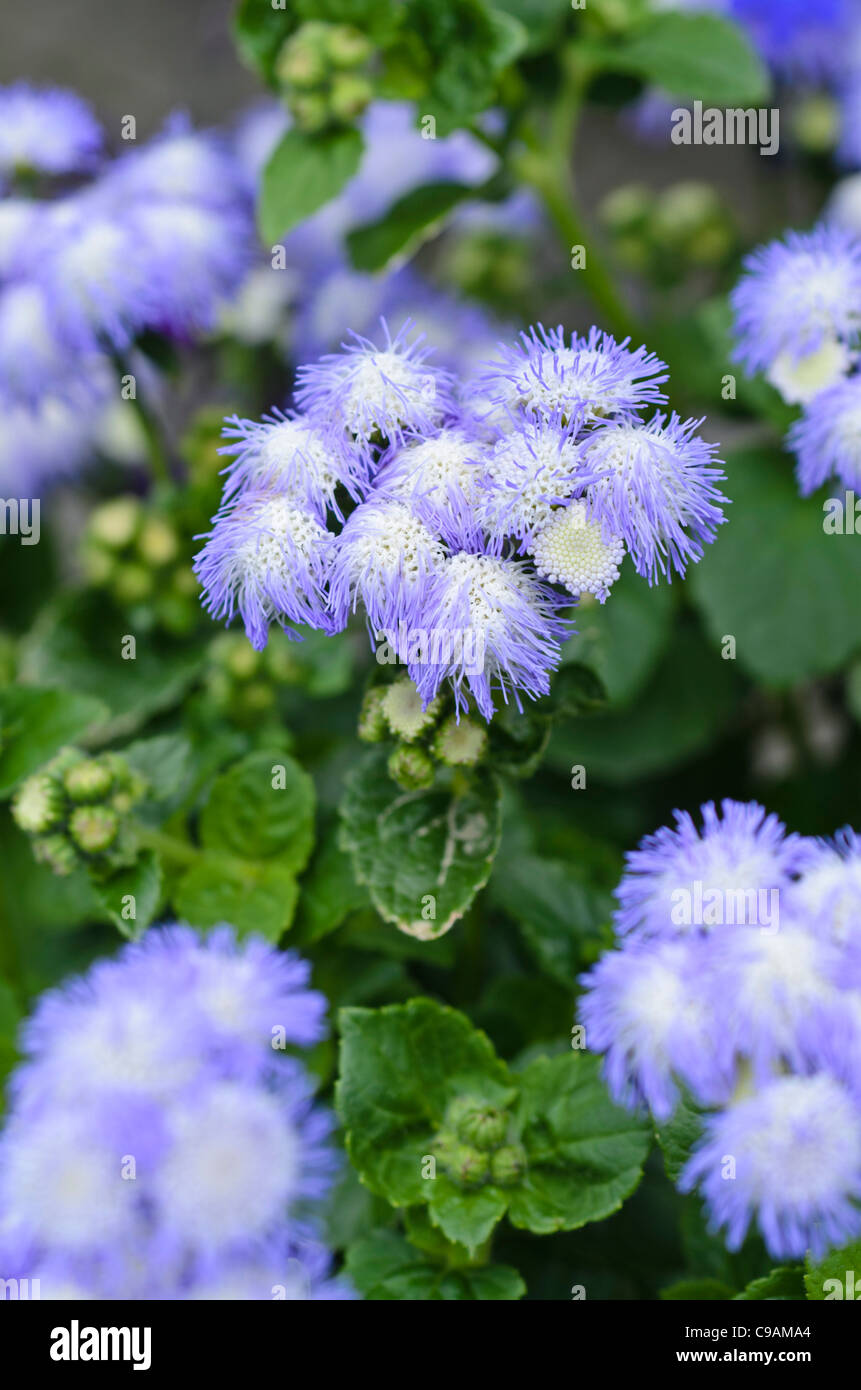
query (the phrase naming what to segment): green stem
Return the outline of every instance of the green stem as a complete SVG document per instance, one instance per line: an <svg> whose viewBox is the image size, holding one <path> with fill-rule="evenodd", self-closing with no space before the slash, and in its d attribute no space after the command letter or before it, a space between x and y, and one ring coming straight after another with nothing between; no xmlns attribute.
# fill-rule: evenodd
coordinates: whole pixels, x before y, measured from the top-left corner
<svg viewBox="0 0 861 1390"><path fill-rule="evenodd" d="M155 850L165 859L179 865L190 866L196 864L200 859L202 852L193 845L158 831L140 827L138 831L138 840L142 846Z"/></svg>
<svg viewBox="0 0 861 1390"><path fill-rule="evenodd" d="M552 222L569 248L580 246L586 248L585 265L579 270L586 288L610 329L619 337L636 336L635 325L609 274L594 249L587 246L587 233L577 206L573 168L576 136L586 92L593 75L592 69L578 57L576 48L567 48L562 55L562 83L544 140L528 125L521 129L527 148L514 158L515 172L538 192Z"/></svg>

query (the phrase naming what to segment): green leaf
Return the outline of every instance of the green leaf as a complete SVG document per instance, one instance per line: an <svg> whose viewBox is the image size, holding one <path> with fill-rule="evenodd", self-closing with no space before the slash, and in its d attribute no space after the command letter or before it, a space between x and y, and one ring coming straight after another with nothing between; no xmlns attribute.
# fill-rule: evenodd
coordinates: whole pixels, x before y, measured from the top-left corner
<svg viewBox="0 0 861 1390"><path fill-rule="evenodd" d="M261 750L248 755L215 780L200 818L200 835L204 850L252 861L278 857L278 867L294 875L300 873L307 863L313 846L315 794L313 781L297 762L282 752Z"/></svg>
<svg viewBox="0 0 861 1390"><path fill-rule="evenodd" d="M122 869L105 879L90 878L94 893L109 920L130 940L137 940L151 923L158 910L162 892L162 874L160 862L152 850L144 850L133 865ZM134 918L128 916L128 896L134 897Z"/></svg>
<svg viewBox="0 0 861 1390"><path fill-rule="evenodd" d="M364 147L360 131L351 128L337 129L310 136L295 128L287 131L270 157L263 171L258 216L261 237L266 244L276 243L292 228L310 216L337 195L358 170Z"/></svg>
<svg viewBox="0 0 861 1390"><path fill-rule="evenodd" d="M486 1185L474 1191L464 1191L445 1174L438 1172L436 1177L428 1183L428 1208L431 1219L442 1231L448 1240L464 1246L471 1252L475 1252L490 1236L494 1228L504 1215L508 1206L508 1192L492 1185Z"/></svg>
<svg viewBox="0 0 861 1390"><path fill-rule="evenodd" d="M22 647L21 675L28 681L61 690L65 697L70 690L91 696L107 704L111 719L100 732L104 739L130 735L151 716L178 703L200 670L200 654L192 643L170 644L144 633L136 639L135 658L123 659L123 639L128 636L128 618L107 609L100 595L72 593L46 608Z"/></svg>
<svg viewBox="0 0 861 1390"><path fill-rule="evenodd" d="M696 630L679 626L656 673L630 709L609 710L554 729L547 759L561 770L583 765L587 775L612 784L622 784L678 765L709 746L728 721L736 703L737 681L732 662L721 659L720 645L708 646ZM703 563L706 568L713 560L709 555Z"/></svg>
<svg viewBox="0 0 861 1390"><path fill-rule="evenodd" d="M495 95L497 75L526 44L526 30L512 28L511 17L489 9L479 0L447 0L443 5L437 0L410 0L405 17L406 28L428 56L430 70L425 109L435 114L438 133L442 135L465 123L491 103Z"/></svg>
<svg viewBox="0 0 861 1390"><path fill-rule="evenodd" d="M703 1113L685 1100L680 1100L672 1116L656 1126L656 1136L664 1157L664 1162L667 1174L672 1182L676 1182L689 1158L694 1145L702 1133Z"/></svg>
<svg viewBox="0 0 861 1390"><path fill-rule="evenodd" d="M661 1290L660 1299L666 1301L726 1301L734 1298L734 1290L730 1287L718 1280L707 1278L681 1280Z"/></svg>
<svg viewBox="0 0 861 1390"><path fill-rule="evenodd" d="M398 1207L430 1201L430 1189L438 1179L422 1176L423 1160L430 1152L431 1142L443 1119L448 1101L460 1093L474 1094L496 1104L506 1104L514 1095L507 1067L498 1059L486 1035L474 1028L463 1014L422 997L376 1010L352 1008L340 1011L341 1045L336 1104L347 1134L347 1150L365 1185Z"/></svg>
<svg viewBox="0 0 861 1390"><path fill-rule="evenodd" d="M808 1255L804 1277L804 1283L807 1299L813 1301L831 1301L850 1298L854 1301L861 1301L861 1239L831 1252L821 1261L812 1261Z"/></svg>
<svg viewBox="0 0 861 1390"><path fill-rule="evenodd" d="M536 855L518 854L507 858L501 855L494 869L488 891L493 902L519 925L525 940L545 973L563 985L573 989L578 971L583 967L582 949L586 938L595 938L612 913L612 899L609 893L588 883L577 866L566 860L546 859Z"/></svg>
<svg viewBox="0 0 861 1390"><path fill-rule="evenodd" d="M7 795L19 781L35 772L66 744L73 743L108 715L105 705L96 698L69 690L40 689L32 686L12 685L0 692L0 795Z"/></svg>
<svg viewBox="0 0 861 1390"><path fill-rule="evenodd" d="M559 0L494 0L494 11L497 16L502 13L518 21L526 37L526 51L531 53L549 47L563 25L567 7L561 4Z"/></svg>
<svg viewBox="0 0 861 1390"><path fill-rule="evenodd" d="M0 978L0 1115L3 1109L3 1084L6 1076L16 1063L18 1057L16 1039L21 1016L17 1001L12 989Z"/></svg>
<svg viewBox="0 0 861 1390"><path fill-rule="evenodd" d="M400 19L400 6L397 0L293 0L293 7L299 19L338 24L347 24L359 29L377 44L386 44L397 30Z"/></svg>
<svg viewBox="0 0 861 1390"><path fill-rule="evenodd" d="M258 70L267 82L274 84L275 61L284 42L296 26L294 17L283 8L273 5L272 0L240 0L233 17L232 26L237 46L242 57L248 65Z"/></svg>
<svg viewBox="0 0 861 1390"><path fill-rule="evenodd" d="M517 1300L523 1297L526 1292L526 1286L518 1271L510 1266L498 1265L463 1270L459 1272L469 1287L471 1297L476 1300Z"/></svg>
<svg viewBox="0 0 861 1390"><path fill-rule="evenodd" d="M739 1293L735 1296L736 1301L802 1300L806 1297L802 1266L782 1266L774 1269L767 1275L753 1280Z"/></svg>
<svg viewBox="0 0 861 1390"><path fill-rule="evenodd" d="M224 923L231 923L240 935L255 933L276 944L292 920L298 896L298 886L292 872L277 861L241 862L221 859L214 856L202 856L200 863L193 866L184 874L174 894L175 906L180 917L194 926L205 929Z"/></svg>
<svg viewBox="0 0 861 1390"><path fill-rule="evenodd" d="M665 584L650 586L633 572L630 562L626 561L620 578L604 606L596 603L578 610L578 633L563 647L563 665L560 675L566 670L568 661L576 660L592 667L602 682L609 698L616 705L627 705L634 699L653 673L670 637L673 594L670 586Z"/></svg>
<svg viewBox="0 0 861 1390"><path fill-rule="evenodd" d="M368 904L367 890L356 882L350 857L340 846L336 832L331 831L317 847L308 872L302 881L298 918L293 936L297 944L310 944L336 929L353 912Z"/></svg>
<svg viewBox="0 0 861 1390"><path fill-rule="evenodd" d="M527 1291L518 1271L508 1266L494 1265L447 1270L426 1253L418 1250L402 1236L391 1231L379 1230L354 1242L346 1253L346 1272L366 1300L393 1301L423 1300L436 1301L467 1300L518 1300Z"/></svg>
<svg viewBox="0 0 861 1390"><path fill-rule="evenodd" d="M452 182L435 182L413 189L397 200L380 219L357 227L348 234L346 240L352 263L359 270L373 272L383 269L398 253L410 258L421 243L436 234L449 212L467 197L475 195L470 186Z"/></svg>
<svg viewBox="0 0 861 1390"><path fill-rule="evenodd" d="M861 545L857 536L825 534L821 501L799 498L789 457L748 450L729 456L727 492L733 499L730 524L722 528L715 544L691 577L690 586L716 645L727 635L735 637L737 662L768 688L783 688L838 670L861 645Z"/></svg>
<svg viewBox="0 0 861 1390"><path fill-rule="evenodd" d="M382 916L410 934L428 940L444 934L461 917L488 878L500 837L500 789L494 776L485 772L459 795L441 787L412 793L401 792L388 776L386 749L375 749L347 776L341 807L343 842L352 855L356 879L367 885L374 905ZM423 912L433 911L434 917L424 918Z"/></svg>
<svg viewBox="0 0 861 1390"><path fill-rule="evenodd" d="M603 1219L618 1209L639 1183L651 1140L645 1125L611 1102L601 1077L598 1058L572 1050L563 1056L537 1059L520 1074L521 1093L517 1112L529 1163L525 1180L512 1190L509 1212L511 1224L541 1234L575 1229L588 1222Z"/></svg>
<svg viewBox="0 0 861 1390"><path fill-rule="evenodd" d="M147 799L159 802L171 802L183 789L192 772L192 751L190 741L182 735L161 735L135 741L122 750L122 755L133 769L144 779L147 785Z"/></svg>
<svg viewBox="0 0 861 1390"><path fill-rule="evenodd" d="M771 83L764 63L740 28L718 16L670 11L653 15L631 30L618 45L590 52L591 62L606 69L633 73L661 87L674 97L699 99L705 103L723 107L757 105L768 100Z"/></svg>

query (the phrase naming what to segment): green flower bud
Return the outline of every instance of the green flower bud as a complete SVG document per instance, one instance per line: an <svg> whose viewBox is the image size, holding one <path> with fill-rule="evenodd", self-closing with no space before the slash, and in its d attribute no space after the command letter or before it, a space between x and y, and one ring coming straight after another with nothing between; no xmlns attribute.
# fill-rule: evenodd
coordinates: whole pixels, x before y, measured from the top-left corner
<svg viewBox="0 0 861 1390"><path fill-rule="evenodd" d="M360 67L370 59L373 49L371 42L357 29L349 25L332 25L325 39L325 51L330 62L334 67L347 70Z"/></svg>
<svg viewBox="0 0 861 1390"><path fill-rule="evenodd" d="M118 550L128 546L133 539L137 529L141 513L141 504L137 498L128 496L117 498L102 505L95 509L90 517L88 530L90 538L112 549Z"/></svg>
<svg viewBox="0 0 861 1390"><path fill-rule="evenodd" d="M265 668L268 674L278 683L287 684L295 683L302 675L302 665L295 655L292 644L284 637L279 640L278 636L272 636L262 654Z"/></svg>
<svg viewBox="0 0 861 1390"><path fill-rule="evenodd" d="M660 243L670 247L678 246L699 233L712 220L721 218L722 212L719 197L711 185L695 181L685 181L672 186L660 196L652 218L652 230L655 237Z"/></svg>
<svg viewBox="0 0 861 1390"><path fill-rule="evenodd" d="M328 74L328 64L319 35L309 32L312 26L304 25L292 36L286 40L279 53L275 67L276 78L283 86L305 90L321 86Z"/></svg>
<svg viewBox="0 0 861 1390"><path fill-rule="evenodd" d="M325 97L317 92L304 95L292 95L288 104L298 128L309 134L315 134L325 129L331 122L329 107Z"/></svg>
<svg viewBox="0 0 861 1390"><path fill-rule="evenodd" d="M445 1149L444 1165L454 1181L464 1187L474 1187L482 1185L488 1177L489 1167L488 1154L466 1144L453 1144Z"/></svg>
<svg viewBox="0 0 861 1390"><path fill-rule="evenodd" d="M85 759L64 771L63 784L70 799L77 803L89 803L101 801L109 794L113 784L113 772L110 766L104 759Z"/></svg>
<svg viewBox="0 0 861 1390"><path fill-rule="evenodd" d="M441 707L439 699L433 700L425 711L422 707L422 701L411 679L405 676L394 682L385 692L382 709L392 733L406 741L412 741L433 725Z"/></svg>
<svg viewBox="0 0 861 1390"><path fill-rule="evenodd" d="M102 587L106 585L114 573L116 566L116 559L114 554L100 545L86 544L81 558L85 577L90 584L97 587Z"/></svg>
<svg viewBox="0 0 861 1390"><path fill-rule="evenodd" d="M390 777L405 791L425 789L433 785L435 774L434 764L428 754L421 748L400 744L389 757L387 765Z"/></svg>
<svg viewBox="0 0 861 1390"><path fill-rule="evenodd" d="M627 184L616 189L601 201L599 215L606 226L614 233L621 234L643 226L651 213L655 200L655 195L647 186L636 184Z"/></svg>
<svg viewBox="0 0 861 1390"><path fill-rule="evenodd" d="M452 716L445 720L437 733L433 747L434 754L440 761L449 766L471 766L477 763L483 755L487 744L487 733L485 727L464 716L459 722Z"/></svg>
<svg viewBox="0 0 861 1390"><path fill-rule="evenodd" d="M526 1154L522 1145L518 1144L502 1146L490 1155L490 1175L491 1181L500 1186L508 1186L516 1184L521 1178L526 1168Z"/></svg>
<svg viewBox="0 0 861 1390"><path fill-rule="evenodd" d="M153 516L147 518L141 530L137 543L138 553L147 564L158 567L169 564L177 556L179 549L179 539L173 527L161 517Z"/></svg>
<svg viewBox="0 0 861 1390"><path fill-rule="evenodd" d="M211 647L211 653L214 663L228 673L234 679L240 681L248 679L258 673L262 660L262 654L254 650L244 635L237 633L226 633L215 639Z"/></svg>
<svg viewBox="0 0 861 1390"><path fill-rule="evenodd" d="M26 779L17 790L12 802L12 815L17 825L28 834L41 835L61 822L64 815L64 799L58 779L44 770Z"/></svg>
<svg viewBox="0 0 861 1390"><path fill-rule="evenodd" d="M374 92L373 86L369 79L359 74L345 73L337 73L333 81L330 94L330 111L337 121L348 124L357 118L365 109L373 98Z"/></svg>
<svg viewBox="0 0 861 1390"><path fill-rule="evenodd" d="M506 1112L483 1102L469 1097L458 1097L449 1107L445 1121L456 1130L458 1137L466 1143L484 1151L496 1148L504 1140L508 1127L508 1117Z"/></svg>
<svg viewBox="0 0 861 1390"><path fill-rule="evenodd" d="M46 864L56 874L60 876L66 876L71 873L78 863L78 857L72 844L60 833L36 839L33 844L34 856L38 862Z"/></svg>
<svg viewBox="0 0 861 1390"><path fill-rule="evenodd" d="M264 680L257 680L248 683L241 688L239 695L243 713L248 716L261 713L272 708L275 702L275 692L272 686Z"/></svg>
<svg viewBox="0 0 861 1390"><path fill-rule="evenodd" d="M119 827L119 816L115 810L106 806L80 806L73 811L69 821L69 832L74 843L85 853L91 855L103 854L115 841Z"/></svg>
<svg viewBox="0 0 861 1390"><path fill-rule="evenodd" d="M388 725L383 708L386 691L379 687L372 687L366 693L363 699L358 722L358 735L361 740L368 743L376 743L384 739L388 733Z"/></svg>
<svg viewBox="0 0 861 1390"><path fill-rule="evenodd" d="M810 154L822 154L832 150L840 135L841 120L839 107L832 97L824 94L809 94L799 103L792 118L793 134L803 149Z"/></svg>

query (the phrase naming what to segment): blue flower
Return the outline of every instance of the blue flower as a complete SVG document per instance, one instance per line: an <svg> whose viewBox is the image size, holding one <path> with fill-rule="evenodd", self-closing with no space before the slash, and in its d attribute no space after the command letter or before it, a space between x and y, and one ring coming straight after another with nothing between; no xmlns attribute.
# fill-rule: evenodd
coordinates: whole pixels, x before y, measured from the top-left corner
<svg viewBox="0 0 861 1390"><path fill-rule="evenodd" d="M157 931L41 1001L21 1037L25 1060L11 1078L11 1108L0 1138L0 1261L4 1278L19 1268L45 1281L41 1297L186 1298L349 1297L348 1288L330 1284L328 1255L319 1240L315 1213L336 1172L331 1116L317 1104L303 1064L283 1052L286 1045L308 1046L323 1034L324 999L308 988L308 968L294 954L281 955L262 941L237 942L231 930L222 927L203 940L187 929Z"/></svg>
<svg viewBox="0 0 861 1390"><path fill-rule="evenodd" d="M333 438L311 421L293 413L284 413L275 408L259 422L232 417L225 422L224 436L234 441L219 452L237 455L226 471L225 500L246 490L262 490L294 497L324 522L330 509L341 521L343 517L336 500L337 489L342 486L355 502L368 482L355 455L337 445Z"/></svg>
<svg viewBox="0 0 861 1390"><path fill-rule="evenodd" d="M352 438L365 453L376 441L401 442L410 436L431 434L454 409L451 375L427 362L431 349L423 346L423 335L410 341L412 324L404 324L394 339L383 321L384 347L356 335L340 351L298 369L296 399L301 410L339 434Z"/></svg>
<svg viewBox="0 0 861 1390"><path fill-rule="evenodd" d="M353 512L337 540L330 585L331 606L337 628L342 628L362 600L373 635L400 625L420 626L430 579L442 568L445 552L440 539L415 510L403 502L376 493Z"/></svg>
<svg viewBox="0 0 861 1390"><path fill-rule="evenodd" d="M520 334L520 342L500 345L502 355L481 373L476 381L480 392L506 412L520 412L547 419L582 417L587 420L615 415L628 417L643 407L664 402L667 398L660 387L668 378L667 365L644 347L631 351L628 338L621 342L593 327L586 338L573 334L567 343L562 326L548 331L540 324Z"/></svg>
<svg viewBox="0 0 861 1390"><path fill-rule="evenodd" d="M428 634L430 647L421 661L411 660L408 670L426 707L446 682L453 690L456 710L469 709L470 697L488 722L494 714L494 692L522 709L521 694L532 700L549 693L551 672L559 666L562 642L571 634L570 626L558 616L571 603L537 580L527 563L497 554L461 550L449 557L428 585L415 626ZM448 640L448 653L435 652L433 634L440 641Z"/></svg>
<svg viewBox="0 0 861 1390"><path fill-rule="evenodd" d="M713 802L701 806L702 828L700 832L688 811L675 811L675 828L665 827L645 837L637 849L626 854L626 870L615 894L619 905L615 915L616 930L621 934L679 936L699 926L683 920L684 914L676 910L683 901L677 894L688 893L693 903L697 882L705 889L759 891L786 890L807 849L798 835L787 835L782 822L755 802L745 803L723 800L719 811Z"/></svg>
<svg viewBox="0 0 861 1390"><path fill-rule="evenodd" d="M131 148L111 165L102 184L105 193L121 202L130 200L144 204L156 201L183 202L211 210L236 208L248 202L249 194L243 179L242 169L227 140L212 132L194 130L186 115L177 113L170 118L163 132L144 145Z"/></svg>
<svg viewBox="0 0 861 1390"><path fill-rule="evenodd" d="M62 175L90 171L98 164L102 148L102 130L88 104L73 92L53 88L37 89L24 81L0 89L0 186L20 172Z"/></svg>
<svg viewBox="0 0 861 1390"><path fill-rule="evenodd" d="M722 1034L720 1000L708 986L697 942L636 942L619 951L608 951L582 981L586 991L579 1002L579 1015L585 1027L586 1046L604 1054L604 1073L613 1099L633 1110L646 1105L660 1120L670 1117L681 1097L680 1085L688 1086L706 1105L725 1101L732 1092L732 1058Z"/></svg>
<svg viewBox="0 0 861 1390"><path fill-rule="evenodd" d="M861 840L854 830L847 827L840 831L830 840L814 842L808 846L799 877L787 894L787 908L798 918L806 923L810 931L825 940L852 947L861 953Z"/></svg>
<svg viewBox="0 0 861 1390"><path fill-rule="evenodd" d="M818 0L812 7L808 0L729 0L729 13L746 28L759 51L772 68L785 78L816 80L831 78L842 69L845 47L851 37L856 17L852 0Z"/></svg>
<svg viewBox="0 0 861 1390"><path fill-rule="evenodd" d="M247 491L219 515L193 565L204 590L204 607L215 617L230 622L238 611L252 645L259 651L267 645L269 625L277 621L291 637L296 635L290 624L305 624L331 633L334 625L327 611L327 587L335 551L335 539L314 514L291 497L268 491Z"/></svg>
<svg viewBox="0 0 861 1390"><path fill-rule="evenodd" d="M584 438L579 452L589 519L600 523L605 541L621 537L631 555L637 573L654 583L659 575L684 574L689 563L701 559L704 544L713 542L718 526L725 521L722 508L728 500L716 486L725 476L716 456L718 446L704 441L696 433L703 420L682 421L675 412L668 418L659 412L646 424L613 421L598 427Z"/></svg>
<svg viewBox="0 0 861 1390"><path fill-rule="evenodd" d="M417 439L393 446L382 457L375 478L375 491L406 503L428 520L433 528L447 530L462 514L476 511L481 500L480 488L487 445L478 437L472 422L455 420L427 439Z"/></svg>
<svg viewBox="0 0 861 1390"><path fill-rule="evenodd" d="M754 251L744 262L745 273L730 297L735 315L736 357L754 371L764 370L788 401L804 402L845 375L854 360L852 351L861 323L861 241L853 233L835 224L821 224L809 233L789 232L783 241L776 241Z"/></svg>
<svg viewBox="0 0 861 1390"><path fill-rule="evenodd" d="M796 475L802 496L808 496L834 475L848 489L861 491L861 377L855 375L816 394L789 432L786 443L797 455Z"/></svg>
<svg viewBox="0 0 861 1390"><path fill-rule="evenodd" d="M575 442L582 417L568 417L566 423L558 413L552 417L524 418L515 426L514 416L509 419L510 427L486 454L482 469L483 492L478 501L477 516L482 527L493 541L500 541L509 536L524 541L550 522L554 506L565 503L598 473L588 474L582 465L582 456Z"/></svg>
<svg viewBox="0 0 861 1390"><path fill-rule="evenodd" d="M802 1259L809 1249L817 1259L831 1246L842 1246L861 1232L861 1113L845 1089L826 1073L813 1076L780 1077L754 1095L739 1100L707 1122L705 1138L685 1167L679 1186L686 1192L698 1186L706 1199L713 1229L725 1228L728 1248L738 1250L751 1224L758 1226L772 1256L777 1259Z"/></svg>

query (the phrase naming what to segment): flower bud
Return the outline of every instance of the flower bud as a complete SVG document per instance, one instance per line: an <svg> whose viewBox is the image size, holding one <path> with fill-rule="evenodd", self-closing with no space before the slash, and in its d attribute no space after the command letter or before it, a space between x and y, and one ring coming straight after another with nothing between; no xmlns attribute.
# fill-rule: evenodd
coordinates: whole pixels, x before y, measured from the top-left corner
<svg viewBox="0 0 861 1390"><path fill-rule="evenodd" d="M452 1144L446 1148L443 1158L444 1165L448 1173L455 1182L464 1187L478 1187L487 1180L489 1168L488 1154L466 1144Z"/></svg>
<svg viewBox="0 0 861 1390"><path fill-rule="evenodd" d="M43 770L26 779L18 788L12 802L12 815L17 825L28 834L41 835L62 821L64 812L64 800L61 787L56 777Z"/></svg>
<svg viewBox="0 0 861 1390"><path fill-rule="evenodd" d="M115 841L119 827L119 818L116 811L106 806L80 806L73 811L69 821L69 832L74 843L85 853L91 855L103 854Z"/></svg>
<svg viewBox="0 0 861 1390"><path fill-rule="evenodd" d="M522 1145L518 1144L502 1146L490 1155L490 1175L491 1181L500 1186L507 1186L515 1184L521 1179L526 1167L526 1154Z"/></svg>
<svg viewBox="0 0 861 1390"><path fill-rule="evenodd" d="M179 540L176 532L172 526L162 518L157 516L151 516L146 519L139 535L137 545L138 553L147 564L154 566L162 566L168 564L177 556L179 549Z"/></svg>
<svg viewBox="0 0 861 1390"><path fill-rule="evenodd" d="M292 95L289 102L289 107L299 129L309 134L317 133L325 129L330 123L330 112L326 99L321 93L313 93Z"/></svg>
<svg viewBox="0 0 861 1390"><path fill-rule="evenodd" d="M430 703L425 711L422 706L422 701L410 677L402 677L389 686L384 695L382 709L392 733L406 741L412 741L433 725L440 708L440 701L436 699Z"/></svg>
<svg viewBox="0 0 861 1390"><path fill-rule="evenodd" d="M153 580L150 572L142 565L134 563L121 565L117 570L114 581L114 591L117 599L122 603L133 603L140 602L151 596L153 589Z"/></svg>
<svg viewBox="0 0 861 1390"><path fill-rule="evenodd" d="M449 1107L445 1121L456 1130L458 1137L466 1143L484 1151L496 1148L505 1138L508 1126L508 1116L504 1111L469 1097L458 1097Z"/></svg>
<svg viewBox="0 0 861 1390"><path fill-rule="evenodd" d="M365 35L350 25L332 25L325 38L325 48L328 59L334 67L347 70L360 67L369 60L373 51L372 45Z"/></svg>
<svg viewBox="0 0 861 1390"><path fill-rule="evenodd" d="M337 73L333 81L330 94L330 111L337 121L348 124L357 118L369 104L374 94L373 87L369 79L359 74L347 73Z"/></svg>
<svg viewBox="0 0 861 1390"><path fill-rule="evenodd" d="M328 70L327 58L318 37L309 32L310 25L302 25L294 35L285 41L276 60L275 73L278 80L283 86L304 90L312 89L319 86L325 81Z"/></svg>
<svg viewBox="0 0 861 1390"><path fill-rule="evenodd" d="M452 716L444 721L435 738L433 749L435 757L448 766L471 766L477 763L483 755L487 744L487 736L486 729L474 720L464 717L459 722Z"/></svg>
<svg viewBox="0 0 861 1390"><path fill-rule="evenodd" d="M78 861L74 846L61 834L56 834L38 838L33 842L33 852L36 860L47 865L57 876L68 876L76 866Z"/></svg>
<svg viewBox="0 0 861 1390"><path fill-rule="evenodd" d="M107 797L113 785L113 773L111 767L104 759L85 759L66 770L63 776L63 785L70 799L77 803L89 803L101 801Z"/></svg>
<svg viewBox="0 0 861 1390"><path fill-rule="evenodd" d="M89 519L88 533L90 538L112 549L118 550L128 546L132 541L137 529L141 513L141 504L137 498L129 496L114 499L96 508Z"/></svg>
<svg viewBox="0 0 861 1390"><path fill-rule="evenodd" d="M408 791L425 789L433 785L435 774L434 764L429 756L423 749L402 744L394 750L388 761L388 771L393 780L403 789Z"/></svg>
<svg viewBox="0 0 861 1390"><path fill-rule="evenodd" d="M388 725L383 708L383 703L386 692L379 687L372 687L366 693L363 699L360 711L358 725L358 735L361 740L368 743L376 743L384 739L388 733Z"/></svg>

